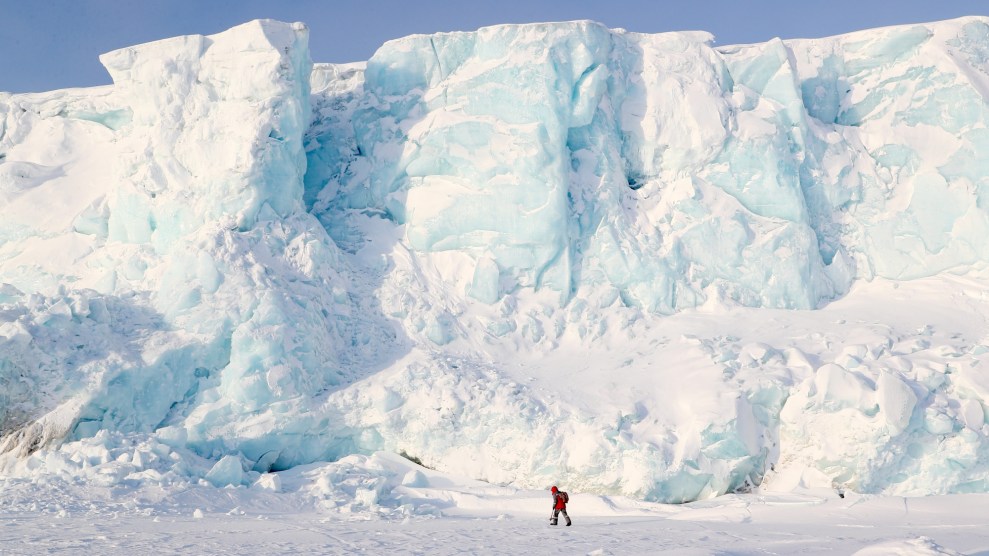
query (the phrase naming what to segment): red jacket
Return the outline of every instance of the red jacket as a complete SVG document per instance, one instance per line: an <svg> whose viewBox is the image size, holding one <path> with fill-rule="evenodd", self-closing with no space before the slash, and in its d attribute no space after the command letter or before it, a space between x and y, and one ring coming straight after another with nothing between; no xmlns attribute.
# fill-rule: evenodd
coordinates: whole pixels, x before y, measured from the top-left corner
<svg viewBox="0 0 989 556"><path fill-rule="evenodd" d="M566 505L561 490L552 494L554 500L554 504L553 508L560 510L566 509Z"/></svg>

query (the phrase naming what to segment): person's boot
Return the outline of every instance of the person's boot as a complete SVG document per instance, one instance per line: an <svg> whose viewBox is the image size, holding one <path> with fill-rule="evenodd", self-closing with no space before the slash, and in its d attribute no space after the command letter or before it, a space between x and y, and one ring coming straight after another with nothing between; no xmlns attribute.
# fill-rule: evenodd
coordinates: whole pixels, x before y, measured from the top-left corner
<svg viewBox="0 0 989 556"><path fill-rule="evenodd" d="M570 518L568 517L567 516L566 526L571 526L572 523Z"/></svg>
<svg viewBox="0 0 989 556"><path fill-rule="evenodd" d="M558 524L557 519L551 519L550 522L551 525L556 526Z"/></svg>

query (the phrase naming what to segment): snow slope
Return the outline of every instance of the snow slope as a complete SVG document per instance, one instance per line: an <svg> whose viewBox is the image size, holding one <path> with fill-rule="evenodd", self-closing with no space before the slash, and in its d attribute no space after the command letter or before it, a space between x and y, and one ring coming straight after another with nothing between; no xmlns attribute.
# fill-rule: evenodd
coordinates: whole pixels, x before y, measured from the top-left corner
<svg viewBox="0 0 989 556"><path fill-rule="evenodd" d="M874 30L826 39L716 48L706 33L639 35L586 22L492 27L473 32L409 37L386 43L367 64L312 65L305 26L258 20L210 37L181 37L107 53L101 58L115 80L113 87L0 97L0 475L38 485L55 478L109 485L249 487L280 482L280 471L377 452L404 453L437 470L523 490L561 482L571 491L680 503L735 492L821 488L901 495L986 492L989 449L985 410L987 210L984 168L989 18ZM359 462L370 483L384 479Z"/></svg>

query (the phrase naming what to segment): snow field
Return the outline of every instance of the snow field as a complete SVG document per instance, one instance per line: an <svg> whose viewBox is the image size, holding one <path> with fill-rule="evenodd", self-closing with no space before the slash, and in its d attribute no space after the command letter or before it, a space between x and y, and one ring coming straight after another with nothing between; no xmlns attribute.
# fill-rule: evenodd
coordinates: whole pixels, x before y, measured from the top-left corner
<svg viewBox="0 0 989 556"><path fill-rule="evenodd" d="M153 550L165 553L207 552L216 554L293 552L345 554L384 550L401 553L461 554L466 553L516 554L522 552L554 554L675 554L838 553L931 555L936 554L982 554L989 546L989 538L978 516L986 495L955 495L921 498L876 497L851 494L839 499L830 489L796 494L731 495L709 501L673 506L651 504L623 498L576 494L569 505L574 527L548 526L549 492L499 487L425 469L393 454L377 454L277 473L283 477L279 492L246 486L218 489L205 483L164 489L119 484L113 487L56 479L33 484L17 480L3 480L4 506L0 514L0 539L7 554L28 554L43 551L92 552L123 554ZM416 505L423 513L406 512Z"/></svg>

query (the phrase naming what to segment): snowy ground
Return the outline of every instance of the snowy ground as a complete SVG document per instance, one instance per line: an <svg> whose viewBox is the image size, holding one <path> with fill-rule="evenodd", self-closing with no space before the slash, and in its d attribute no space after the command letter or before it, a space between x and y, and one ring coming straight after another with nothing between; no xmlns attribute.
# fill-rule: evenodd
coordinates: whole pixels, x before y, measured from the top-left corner
<svg viewBox="0 0 989 556"><path fill-rule="evenodd" d="M318 553L322 554L387 553L432 554L647 554L663 552L682 554L851 554L866 548L865 554L989 554L989 528L985 527L984 511L989 495L958 495L922 498L837 496L829 492L794 495L735 495L679 506L657 505L647 507L632 501L577 495L570 504L574 527L552 527L547 524L549 494L526 491L509 496L484 497L479 507L454 511L451 516L392 519L365 514L329 514L276 504L271 508L236 506L224 512L217 509L225 504L200 500L214 510L177 513L174 509L113 510L114 504L58 513L5 505L0 515L0 552L7 554L144 554L148 553L253 554ZM244 494L233 489L216 497L231 505ZM446 493L453 498L464 497L461 489L453 488Z"/></svg>
<svg viewBox="0 0 989 556"><path fill-rule="evenodd" d="M300 466L280 473L246 474L238 487L214 488L203 476L211 462L142 437L102 434L25 461L23 471L0 479L0 554L77 553L117 554L152 553L269 554L273 553L552 554L812 554L816 553L913 554L989 554L989 531L984 518L989 493L922 497L867 496L824 487L802 462L822 446L791 453L790 470L769 475L762 490L681 505L647 503L623 497L591 495L560 481L571 494L572 528L548 526L549 491L502 486L423 468L391 452L349 456L336 462ZM688 313L663 320L670 338L699 338L716 351L710 357L741 359L753 344L786 347L809 354L842 353L855 344L897 345L920 336L931 344L909 357L919 366L934 349L957 360L987 336L980 282L964 277L943 277L900 284L880 281L865 284L846 298L816 312L749 310L714 314ZM575 352L571 362L558 363L529 383L534 396L572 389L570 396L602 411L625 402L607 384L595 390L582 368L595 366L592 354ZM674 362L692 357L695 341L670 341L636 360ZM869 420L857 432L848 425L828 430L829 445L880 426ZM622 379L632 392L652 390L650 373L635 373ZM950 447L951 432L938 441L946 465L964 456ZM742 378L772 371L771 361L738 372ZM618 357L621 345L598 349L601 358ZM522 380L528 360L506 370ZM739 336L734 342L715 342L727 330ZM192 470L184 474L170 471L169 463ZM808 372L792 366L797 376Z"/></svg>

